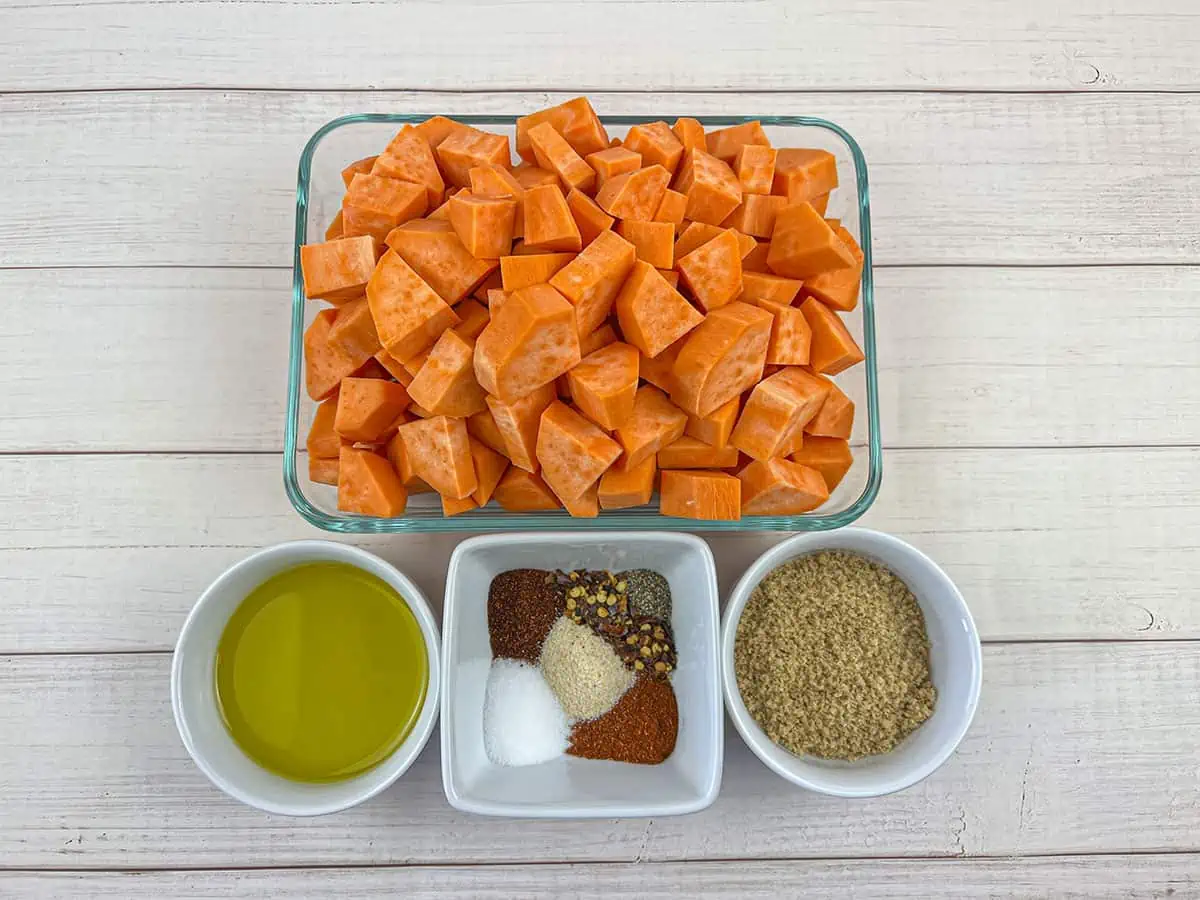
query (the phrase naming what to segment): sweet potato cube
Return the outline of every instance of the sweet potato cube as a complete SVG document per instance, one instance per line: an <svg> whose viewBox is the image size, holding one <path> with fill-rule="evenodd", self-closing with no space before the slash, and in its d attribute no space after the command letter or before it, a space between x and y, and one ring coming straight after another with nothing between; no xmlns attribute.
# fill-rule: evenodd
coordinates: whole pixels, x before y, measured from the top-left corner
<svg viewBox="0 0 1200 900"><path fill-rule="evenodd" d="M478 336L490 321L490 315L487 307L474 298L468 298L455 307L455 311L461 320L460 324L451 329L465 341L473 345Z"/></svg>
<svg viewBox="0 0 1200 900"><path fill-rule="evenodd" d="M586 161L596 174L595 186L596 190L610 180L620 175L627 174L642 168L642 159L641 155L622 146L605 148L588 155Z"/></svg>
<svg viewBox="0 0 1200 900"><path fill-rule="evenodd" d="M660 496L660 511L662 515L701 520L737 520L741 518L741 482L735 477L726 473L701 470L665 470L661 473Z"/></svg>
<svg viewBox="0 0 1200 900"><path fill-rule="evenodd" d="M478 484L471 496L476 506L483 507L489 502L502 476L509 466L509 461L506 457L485 445L482 441L470 437L469 444Z"/></svg>
<svg viewBox="0 0 1200 900"><path fill-rule="evenodd" d="M638 386L638 350L626 343L612 343L586 356L567 374L572 398L580 411L603 429L611 431L623 424L633 413L635 396Z"/></svg>
<svg viewBox="0 0 1200 900"><path fill-rule="evenodd" d="M570 516L577 518L596 518L599 514L598 482L588 487L580 496L571 500L564 500L560 499Z"/></svg>
<svg viewBox="0 0 1200 900"><path fill-rule="evenodd" d="M315 412L306 443L306 449L310 457L336 458L344 441L333 428L337 407L337 399L331 399L321 403Z"/></svg>
<svg viewBox="0 0 1200 900"><path fill-rule="evenodd" d="M739 459L739 450L731 446L716 448L693 437L684 435L658 452L657 456L658 464L661 469L689 469L704 468L719 469L736 467Z"/></svg>
<svg viewBox="0 0 1200 900"><path fill-rule="evenodd" d="M392 229L405 222L423 215L427 211L428 201L426 189L421 185L370 174L356 174L342 202L343 232L346 237L369 235L381 242Z"/></svg>
<svg viewBox="0 0 1200 900"><path fill-rule="evenodd" d="M638 261L625 281L615 302L616 313L624 337L646 357L656 357L703 321L703 316L688 303L681 294L670 285L659 271L647 262Z"/></svg>
<svg viewBox="0 0 1200 900"><path fill-rule="evenodd" d="M524 246L541 251L579 251L582 246L581 233L562 192L556 184L527 189L523 198L524 222Z"/></svg>
<svg viewBox="0 0 1200 900"><path fill-rule="evenodd" d="M805 293L816 298L831 308L842 311L852 311L857 305L860 285L865 261L863 253L851 233L839 224L833 226L835 234L849 250L856 262L852 267L821 273L805 281Z"/></svg>
<svg viewBox="0 0 1200 900"><path fill-rule="evenodd" d="M817 470L782 459L754 460L737 475L742 485L742 514L747 515L797 515L816 509L828 499L829 492L823 478Z"/></svg>
<svg viewBox="0 0 1200 900"><path fill-rule="evenodd" d="M706 416L700 417L689 414L685 431L685 435L695 438L717 449L726 447L740 412L740 397L735 397Z"/></svg>
<svg viewBox="0 0 1200 900"><path fill-rule="evenodd" d="M774 318L767 356L766 364L783 366L798 365L805 365L809 363L812 333L804 314L799 308L784 306L771 309ZM758 305L766 307L761 301Z"/></svg>
<svg viewBox="0 0 1200 900"><path fill-rule="evenodd" d="M627 468L635 466L646 458L653 455L682 436L688 417L657 387L646 385L637 390L632 414L616 431L616 436L625 452L621 464Z"/></svg>
<svg viewBox="0 0 1200 900"><path fill-rule="evenodd" d="M345 187L349 187L355 174L369 174L378 158L377 156L369 156L354 162L345 167L341 172L341 177Z"/></svg>
<svg viewBox="0 0 1200 900"><path fill-rule="evenodd" d="M579 335L586 334L597 329L608 317L617 293L636 260L635 247L612 231L604 231L573 259L550 278L549 284L564 296L574 308Z"/></svg>
<svg viewBox="0 0 1200 900"><path fill-rule="evenodd" d="M488 291L494 289L502 289L503 282L501 269L498 267L490 272L486 278L480 283L472 293L472 297L486 305L488 298Z"/></svg>
<svg viewBox="0 0 1200 900"><path fill-rule="evenodd" d="M657 470L656 458L652 454L635 466L627 468L619 464L610 467L601 478L598 484L598 504L604 509L625 509L644 505L650 502L653 493Z"/></svg>
<svg viewBox="0 0 1200 900"><path fill-rule="evenodd" d="M338 510L378 517L392 517L404 515L408 494L393 467L385 457L367 450L350 447L342 447L338 462Z"/></svg>
<svg viewBox="0 0 1200 900"><path fill-rule="evenodd" d="M738 148L732 167L742 186L743 194L762 195L771 195L777 152L769 147L756 144L745 144Z"/></svg>
<svg viewBox="0 0 1200 900"><path fill-rule="evenodd" d="M437 341L409 387L409 394L415 402L436 415L466 417L486 409L485 393L478 383L474 373L472 345L452 330L446 330Z"/></svg>
<svg viewBox="0 0 1200 900"><path fill-rule="evenodd" d="M323 400L338 388L339 383L359 368L361 362L351 357L344 351L330 343L329 338L337 313L333 308L320 311L303 335L306 389L312 400Z"/></svg>
<svg viewBox="0 0 1200 900"><path fill-rule="evenodd" d="M476 341L474 367L479 384L489 393L506 402L511 402L551 382L580 362L579 341L574 309L551 285L540 284L514 291L493 315L490 322Z"/></svg>
<svg viewBox="0 0 1200 900"><path fill-rule="evenodd" d="M579 231L582 246L587 246L603 231L611 229L615 220L601 209L591 197L577 190L573 190L567 195L566 202L571 214Z"/></svg>
<svg viewBox="0 0 1200 900"><path fill-rule="evenodd" d="M349 302L339 308L337 316L329 333L329 342L343 351L348 357L363 363L380 351L382 346L365 296Z"/></svg>
<svg viewBox="0 0 1200 900"><path fill-rule="evenodd" d="M761 241L748 253L742 257L743 273L752 272L767 274L773 274L767 264L767 259L770 247L769 241Z"/></svg>
<svg viewBox="0 0 1200 900"><path fill-rule="evenodd" d="M664 193L654 217L653 222L666 222L671 224L676 233L682 228L687 206L687 195L668 189Z"/></svg>
<svg viewBox="0 0 1200 900"><path fill-rule="evenodd" d="M339 209L325 232L325 240L326 242L338 239L344 237L344 230L342 213Z"/></svg>
<svg viewBox="0 0 1200 900"><path fill-rule="evenodd" d="M444 330L459 323L459 317L425 281L394 251L385 253L367 285L367 298L380 340L389 353L403 363L434 343Z"/></svg>
<svg viewBox="0 0 1200 900"><path fill-rule="evenodd" d="M617 176L607 181L598 190L595 199L604 211L616 218L652 221L671 178L671 173L661 166L655 165Z"/></svg>
<svg viewBox="0 0 1200 900"><path fill-rule="evenodd" d="M315 457L310 455L308 459L308 465L309 481L337 486L340 466L338 458Z"/></svg>
<svg viewBox="0 0 1200 900"><path fill-rule="evenodd" d="M428 208L432 209L441 203L446 187L440 171L430 142L412 125L405 125L376 159L370 171L373 174L425 186Z"/></svg>
<svg viewBox="0 0 1200 900"><path fill-rule="evenodd" d="M601 476L621 454L621 447L592 422L556 399L542 414L536 445L536 454L542 478L551 488L560 500L569 501L578 497Z"/></svg>
<svg viewBox="0 0 1200 900"><path fill-rule="evenodd" d="M683 145L664 120L631 126L623 142L625 148L641 155L644 166L660 165L672 173L676 170L684 151Z"/></svg>
<svg viewBox="0 0 1200 900"><path fill-rule="evenodd" d="M424 365L432 350L432 347L428 347L401 363L411 379L415 377Z"/></svg>
<svg viewBox="0 0 1200 900"><path fill-rule="evenodd" d="M414 130L427 141L432 149L436 150L445 139L454 133L470 127L447 117L438 115L430 118L414 126Z"/></svg>
<svg viewBox="0 0 1200 900"><path fill-rule="evenodd" d="M805 434L849 440L852 432L855 409L853 401L833 382L823 378L830 386L829 393L817 414L804 426Z"/></svg>
<svg viewBox="0 0 1200 900"><path fill-rule="evenodd" d="M695 118L679 117L672 127L672 131L683 146L685 152L695 149L707 151L706 137L702 124Z"/></svg>
<svg viewBox="0 0 1200 900"><path fill-rule="evenodd" d="M510 293L525 287L549 282L553 275L575 258L575 254L566 252L509 256L500 258L500 268L504 292Z"/></svg>
<svg viewBox="0 0 1200 900"><path fill-rule="evenodd" d="M413 473L446 497L453 499L464 499L477 489L478 483L464 419L441 416L435 416L401 425L399 429Z"/></svg>
<svg viewBox="0 0 1200 900"><path fill-rule="evenodd" d="M770 143L759 121L752 121L742 124L728 127L711 132L706 135L706 144L708 153L728 163L733 163L741 146L748 144L770 147Z"/></svg>
<svg viewBox="0 0 1200 900"><path fill-rule="evenodd" d="M474 500L473 495L463 499L453 499L442 496L440 497L442 508L443 516L447 518L478 508L479 504Z"/></svg>
<svg viewBox="0 0 1200 900"><path fill-rule="evenodd" d="M609 146L609 137L587 98L581 96L552 107L518 118L516 125L516 148L519 155L529 163L535 160L530 132L533 128L547 121L581 157Z"/></svg>
<svg viewBox="0 0 1200 900"><path fill-rule="evenodd" d="M473 167L469 172L471 193L475 196L486 197L507 198L517 201L514 217L512 233L513 238L520 238L523 234L523 210L521 202L525 189L510 170L502 166L494 164L487 164L482 166Z"/></svg>
<svg viewBox="0 0 1200 900"><path fill-rule="evenodd" d="M640 353L639 365L639 377L650 384L669 394L673 392L675 383L673 371L675 363L687 340L686 334L654 357L649 357L644 353Z"/></svg>
<svg viewBox="0 0 1200 900"><path fill-rule="evenodd" d="M697 222L689 222L674 245L674 257L677 261L722 233L725 229L721 226Z"/></svg>
<svg viewBox="0 0 1200 900"><path fill-rule="evenodd" d="M802 286L802 281L756 272L743 272L743 293L740 299L744 302L752 303L770 311L783 307L791 306L798 295Z"/></svg>
<svg viewBox="0 0 1200 900"><path fill-rule="evenodd" d="M543 122L530 129L527 133L538 166L554 172L559 178L565 190L577 189L583 191L590 191L595 187L596 173L549 122Z"/></svg>
<svg viewBox="0 0 1200 900"><path fill-rule="evenodd" d="M672 269L658 269L659 274L662 275L667 284L673 289L678 290L679 282L679 271Z"/></svg>
<svg viewBox="0 0 1200 900"><path fill-rule="evenodd" d="M775 273L793 278L806 279L824 272L854 267L855 257L810 203L801 203L782 208L778 213L768 255L767 264Z"/></svg>
<svg viewBox="0 0 1200 900"><path fill-rule="evenodd" d="M629 220L619 222L615 231L633 245L638 259L644 261L657 268L672 269L674 262L674 226L670 223Z"/></svg>
<svg viewBox="0 0 1200 900"><path fill-rule="evenodd" d="M587 335L580 337L581 357L585 357L604 347L617 342L619 338L611 325L606 323L596 330Z"/></svg>
<svg viewBox="0 0 1200 900"><path fill-rule="evenodd" d="M516 466L531 472L537 472L536 443L541 415L555 398L555 385L548 384L511 403L505 403L494 397L487 397L487 405L505 447L504 453Z"/></svg>
<svg viewBox="0 0 1200 900"><path fill-rule="evenodd" d="M755 459L766 459L790 452L792 440L819 411L829 391L829 383L797 367L787 367L757 384L748 398L730 438L730 444Z"/></svg>
<svg viewBox="0 0 1200 900"><path fill-rule="evenodd" d="M817 470L825 482L829 493L833 492L853 464L853 457L847 439L810 435L805 439L801 448L790 454L789 459L794 462Z"/></svg>
<svg viewBox="0 0 1200 900"><path fill-rule="evenodd" d="M812 331L811 347L809 364L816 373L834 375L864 360L865 355L838 315L815 298L809 297L802 302L800 308Z"/></svg>
<svg viewBox="0 0 1200 900"><path fill-rule="evenodd" d="M409 405L409 395L404 387L397 383L378 379L347 377L341 383L338 395L334 427L339 436L350 442L374 443L380 439L392 423Z"/></svg>
<svg viewBox="0 0 1200 900"><path fill-rule="evenodd" d="M369 234L302 246L299 254L306 298L321 299L333 302L360 297L376 265L375 241Z"/></svg>
<svg viewBox="0 0 1200 900"><path fill-rule="evenodd" d="M765 361L773 318L767 311L736 301L707 314L703 322L688 334L672 369L672 399L685 411L699 417L705 416L751 387L760 379Z"/></svg>
<svg viewBox="0 0 1200 900"><path fill-rule="evenodd" d="M512 170L513 176L521 186L524 189L551 184L559 184L559 178L554 172L526 163L521 163Z"/></svg>
<svg viewBox="0 0 1200 900"><path fill-rule="evenodd" d="M674 188L688 196L688 202L685 217L691 220L719 226L742 202L743 194L741 184L727 163L701 150L692 150L687 153L679 170Z"/></svg>
<svg viewBox="0 0 1200 900"><path fill-rule="evenodd" d="M773 195L750 194L743 194L742 202L723 223L727 227L732 227L745 234L759 238L770 239L773 233L776 217L780 209L787 206L786 198Z"/></svg>
<svg viewBox="0 0 1200 900"><path fill-rule="evenodd" d="M479 197L467 191L461 191L448 201L448 217L458 237L469 253L474 257L494 259L510 254L512 243L517 201L511 198Z"/></svg>
<svg viewBox="0 0 1200 900"><path fill-rule="evenodd" d="M740 245L735 230L727 229L722 233L680 259L677 266L683 280L704 311L711 311L734 301L742 293L742 275Z"/></svg>
<svg viewBox="0 0 1200 900"><path fill-rule="evenodd" d="M507 299L511 292L502 290L490 290L488 293L488 309L489 317L493 316L500 307Z"/></svg>
<svg viewBox="0 0 1200 900"><path fill-rule="evenodd" d="M838 178L836 160L832 153L818 149L788 148L778 150L771 193L786 197L789 204L812 202L817 198L828 194L838 186Z"/></svg>
<svg viewBox="0 0 1200 900"><path fill-rule="evenodd" d="M385 348L374 355L375 361L393 378L406 386L411 382L412 376L405 368L403 363L391 355Z"/></svg>
<svg viewBox="0 0 1200 900"><path fill-rule="evenodd" d="M555 510L561 508L561 503L541 478L533 473L514 465L507 470L496 487L493 496L502 508L511 512L527 512Z"/></svg>
<svg viewBox="0 0 1200 900"><path fill-rule="evenodd" d="M398 427L396 433L389 438L386 445L386 455L399 477L401 482L410 493L425 493L433 490L426 483L416 476L409 461L403 438Z"/></svg>
<svg viewBox="0 0 1200 900"><path fill-rule="evenodd" d="M467 427L470 436L492 449L502 454L507 458L508 450L504 437L497 426L490 409L486 409L467 418Z"/></svg>
<svg viewBox="0 0 1200 900"><path fill-rule="evenodd" d="M458 188L470 185L470 168L491 163L505 167L511 167L511 153L507 136L482 131L468 126L463 126L448 135L434 150L441 170L447 181Z"/></svg>
<svg viewBox="0 0 1200 900"><path fill-rule="evenodd" d="M388 245L411 266L414 271L448 303L454 305L472 292L498 265L496 258L484 259L476 258L464 244L450 223L441 224L427 221L413 221L389 232L386 240Z"/></svg>

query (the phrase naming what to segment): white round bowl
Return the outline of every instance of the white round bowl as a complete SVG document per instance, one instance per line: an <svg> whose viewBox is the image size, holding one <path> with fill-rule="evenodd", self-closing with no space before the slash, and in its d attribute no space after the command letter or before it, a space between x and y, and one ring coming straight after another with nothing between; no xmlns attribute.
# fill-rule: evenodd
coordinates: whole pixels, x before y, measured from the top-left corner
<svg viewBox="0 0 1200 900"><path fill-rule="evenodd" d="M264 549L233 565L206 589L189 614L176 645L171 674L171 696L176 725L188 753L211 782L232 797L267 812L295 816L312 816L340 811L367 800L387 788L405 772L423 749L434 727L439 709L440 659L439 629L420 589L394 567L370 553L348 545L316 540L287 543ZM251 590L275 574L301 564L321 561L341 562L353 565L382 579L403 597L419 623L427 654L428 685L423 707L410 734L390 756L373 768L351 779L325 784L298 783L266 771L246 755L233 740L223 722L217 705L214 670L217 647L226 623Z"/></svg>
<svg viewBox="0 0 1200 900"><path fill-rule="evenodd" d="M973 621L960 592L939 566L914 547L890 535L859 528L845 528L837 531L803 534L784 541L758 558L736 585L727 604L722 625L722 677L727 708L740 735L755 754L777 774L798 785L824 794L853 798L880 796L908 788L931 774L951 755L969 728L978 703L982 673L981 646ZM932 717L891 752L850 763L795 755L774 743L751 717L740 696L734 666L734 645L740 616L754 588L770 571L791 560L820 550L842 550L858 553L887 567L908 585L921 606L930 643L931 676L938 695Z"/></svg>

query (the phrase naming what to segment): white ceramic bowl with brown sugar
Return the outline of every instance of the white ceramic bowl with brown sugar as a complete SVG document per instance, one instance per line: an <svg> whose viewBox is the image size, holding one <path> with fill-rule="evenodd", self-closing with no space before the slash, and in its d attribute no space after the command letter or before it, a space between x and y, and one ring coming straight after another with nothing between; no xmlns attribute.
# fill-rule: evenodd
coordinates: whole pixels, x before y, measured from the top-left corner
<svg viewBox="0 0 1200 900"><path fill-rule="evenodd" d="M971 725L980 694L982 673L981 645L970 613L957 587L935 562L912 546L892 536L867 529L851 528L799 535L777 545L757 559L738 582L729 599L722 622L721 669L727 710L743 740L768 767L792 783L825 794L853 798L881 796L911 787L932 773L953 753ZM824 550L839 550L859 554L888 568L907 585L920 605L930 645L930 670L937 697L932 716L890 752L849 762L795 755L772 741L751 716L741 697L734 666L734 647L742 611L758 583L770 572L794 559Z"/></svg>

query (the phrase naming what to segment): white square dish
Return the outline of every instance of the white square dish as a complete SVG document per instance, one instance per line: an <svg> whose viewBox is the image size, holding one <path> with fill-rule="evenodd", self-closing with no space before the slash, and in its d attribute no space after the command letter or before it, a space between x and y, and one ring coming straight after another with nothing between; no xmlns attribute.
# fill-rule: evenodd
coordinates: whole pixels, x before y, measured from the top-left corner
<svg viewBox="0 0 1200 900"><path fill-rule="evenodd" d="M568 532L564 533L499 534L468 539L457 547L449 563L443 620L443 678L441 744L444 791L453 808L477 814L535 818L632 817L679 815L703 810L715 800L720 786L724 736L718 650L719 622L715 565L707 544L693 535L673 533ZM679 662L672 679L679 706L679 733L674 753L662 764L653 766L564 757L539 765L504 768L489 761L483 745L483 714L485 686L492 657L487 622L487 595L492 578L505 570L523 568L654 569L669 579L673 600L672 622Z"/></svg>

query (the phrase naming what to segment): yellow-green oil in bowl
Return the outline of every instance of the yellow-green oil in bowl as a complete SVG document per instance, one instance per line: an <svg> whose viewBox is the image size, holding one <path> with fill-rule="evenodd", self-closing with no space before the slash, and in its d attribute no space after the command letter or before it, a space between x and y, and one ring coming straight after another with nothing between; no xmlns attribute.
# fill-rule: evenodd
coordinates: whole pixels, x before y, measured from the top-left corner
<svg viewBox="0 0 1200 900"><path fill-rule="evenodd" d="M215 666L216 692L224 724L243 751L265 769L294 781L317 783L345 780L372 768L393 753L411 732L424 704L429 678L426 648L420 626L404 599L387 582L346 563L319 562L301 565L277 574L250 592L229 621L219 641Z"/></svg>

